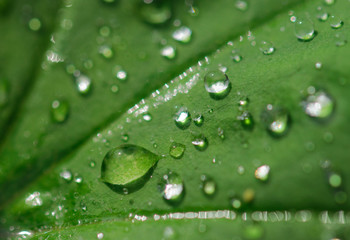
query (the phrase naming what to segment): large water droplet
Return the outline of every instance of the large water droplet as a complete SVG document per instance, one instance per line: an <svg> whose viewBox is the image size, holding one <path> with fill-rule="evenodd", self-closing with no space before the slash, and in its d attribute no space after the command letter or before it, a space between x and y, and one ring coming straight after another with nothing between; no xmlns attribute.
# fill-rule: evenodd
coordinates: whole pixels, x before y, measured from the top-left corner
<svg viewBox="0 0 350 240"><path fill-rule="evenodd" d="M183 26L173 32L172 37L176 40L183 43L187 43L190 42L192 34L192 32L190 28Z"/></svg>
<svg viewBox="0 0 350 240"><path fill-rule="evenodd" d="M325 119L329 117L330 117L334 110L335 105L334 101L325 91L321 90L316 91L316 89L312 86L308 88L308 96L302 103L305 113L311 117L321 119Z"/></svg>
<svg viewBox="0 0 350 240"><path fill-rule="evenodd" d="M8 102L9 88L8 82L4 79L0 79L0 108L4 107L7 103Z"/></svg>
<svg viewBox="0 0 350 240"><path fill-rule="evenodd" d="M267 181L269 177L270 167L267 165L263 165L259 167L255 170L255 178L262 181Z"/></svg>
<svg viewBox="0 0 350 240"><path fill-rule="evenodd" d="M181 159L184 154L186 148L185 145L178 143L175 142L171 144L169 152L170 156L176 159Z"/></svg>
<svg viewBox="0 0 350 240"><path fill-rule="evenodd" d="M195 148L200 151L203 151L207 149L208 145L208 141L206 137L202 134L196 134L198 135L194 135L193 138L192 143Z"/></svg>
<svg viewBox="0 0 350 240"><path fill-rule="evenodd" d="M176 113L174 117L175 123L177 127L183 130L189 127L191 123L191 116L186 107L181 107Z"/></svg>
<svg viewBox="0 0 350 240"><path fill-rule="evenodd" d="M266 108L262 113L261 117L264 124L265 124L266 128L271 135L275 137L279 137L283 136L287 133L289 126L290 122L289 115L286 109L279 107L275 107L269 104Z"/></svg>
<svg viewBox="0 0 350 240"><path fill-rule="evenodd" d="M206 74L204 78L204 83L206 91L207 91L212 98L217 100L225 98L229 93L231 89L231 84L227 75L221 71L219 70L214 70L216 71L211 71Z"/></svg>
<svg viewBox="0 0 350 240"><path fill-rule="evenodd" d="M150 24L156 25L160 25L166 23L170 19L172 15L171 6L171 1L163 0L144 0L143 3L138 6L138 10L141 17L144 21Z"/></svg>
<svg viewBox="0 0 350 240"><path fill-rule="evenodd" d="M56 122L60 123L64 122L67 118L69 113L69 105L67 101L61 100L54 100L51 105L51 116L53 121Z"/></svg>
<svg viewBox="0 0 350 240"><path fill-rule="evenodd" d="M202 189L204 194L209 197L211 197L215 195L216 191L216 185L215 181L211 178L205 175L202 175L201 178L202 183L201 186Z"/></svg>
<svg viewBox="0 0 350 240"><path fill-rule="evenodd" d="M332 15L329 19L330 26L334 29L338 29L342 27L344 23L339 17Z"/></svg>
<svg viewBox="0 0 350 240"><path fill-rule="evenodd" d="M314 38L315 34L315 32L313 24L311 20L307 18L301 19L298 18L294 25L295 27L295 34L298 39L302 41L310 41Z"/></svg>
<svg viewBox="0 0 350 240"><path fill-rule="evenodd" d="M90 78L84 75L80 74L76 77L75 81L77 88L77 89L79 93L84 95L89 93L90 92L92 83Z"/></svg>
<svg viewBox="0 0 350 240"><path fill-rule="evenodd" d="M170 204L179 204L182 200L184 196L184 184L182 179L177 173L173 172L169 172L163 176L159 184L158 185L159 190L163 196L164 200Z"/></svg>
<svg viewBox="0 0 350 240"><path fill-rule="evenodd" d="M266 41L262 41L261 43L260 41L259 47L260 51L265 55L270 55L274 53L275 52L275 48L271 42Z"/></svg>
<svg viewBox="0 0 350 240"><path fill-rule="evenodd" d="M127 188L129 192L136 190L143 186L148 179L149 174L159 159L157 155L139 146L129 144L125 144L115 148L111 149L106 155L103 160L101 171L101 179L114 190L118 192L123 188ZM115 186L113 189L112 185Z"/></svg>

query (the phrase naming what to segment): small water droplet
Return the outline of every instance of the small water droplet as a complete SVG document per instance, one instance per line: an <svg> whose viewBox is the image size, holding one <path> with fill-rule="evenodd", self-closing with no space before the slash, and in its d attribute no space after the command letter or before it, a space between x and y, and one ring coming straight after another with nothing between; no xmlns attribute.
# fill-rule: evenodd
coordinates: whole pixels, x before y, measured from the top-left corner
<svg viewBox="0 0 350 240"><path fill-rule="evenodd" d="M235 4L235 6L238 10L242 11L246 11L248 8L248 3L244 0L237 0Z"/></svg>
<svg viewBox="0 0 350 240"><path fill-rule="evenodd" d="M208 142L207 138L203 135L201 134L197 134L199 135L194 135L192 142L193 145L197 150L202 151L206 150L208 146Z"/></svg>
<svg viewBox="0 0 350 240"><path fill-rule="evenodd" d="M315 34L314 26L311 20L307 18L301 19L303 18L298 18L294 25L295 27L295 34L298 39L302 41L310 41L314 38Z"/></svg>
<svg viewBox="0 0 350 240"><path fill-rule="evenodd" d="M259 48L261 52L265 55L270 55L274 53L275 52L275 48L271 42L265 41L261 41L263 42L260 42Z"/></svg>
<svg viewBox="0 0 350 240"><path fill-rule="evenodd" d="M114 84L113 84L110 89L112 93L118 93L119 92L119 88L118 85Z"/></svg>
<svg viewBox="0 0 350 240"><path fill-rule="evenodd" d="M203 125L204 121L204 116L201 114L197 114L196 116L195 114L194 121L193 119L195 125L199 127Z"/></svg>
<svg viewBox="0 0 350 240"><path fill-rule="evenodd" d="M152 115L149 113L144 113L142 116L143 120L147 122L150 122L152 119Z"/></svg>
<svg viewBox="0 0 350 240"><path fill-rule="evenodd" d="M317 69L321 69L322 67L322 63L320 62L316 62L315 67Z"/></svg>
<svg viewBox="0 0 350 240"><path fill-rule="evenodd" d="M90 161L89 165L92 169L93 168L96 166L96 162L92 160L93 161Z"/></svg>
<svg viewBox="0 0 350 240"><path fill-rule="evenodd" d="M195 17L199 15L199 9L196 7L192 5L191 4L189 11L188 11L192 17Z"/></svg>
<svg viewBox="0 0 350 240"><path fill-rule="evenodd" d="M129 185L137 184L141 181L145 182L143 178L154 166L158 161L159 157L153 153L139 146L129 144L125 144L112 149L106 154L103 160L101 171L101 178L104 182L108 184L117 185L129 188Z"/></svg>
<svg viewBox="0 0 350 240"><path fill-rule="evenodd" d="M25 200L25 204L32 207L37 207L42 205L43 203L43 201L41 197L39 196L41 195L40 192L34 192L28 196Z"/></svg>
<svg viewBox="0 0 350 240"><path fill-rule="evenodd" d="M338 29L342 27L344 23L339 17L332 15L329 19L330 24L331 28L336 29Z"/></svg>
<svg viewBox="0 0 350 240"><path fill-rule="evenodd" d="M309 95L302 103L305 113L311 117L321 119L325 119L329 117L330 117L334 110L335 105L334 101L325 91L321 90L316 91L316 89L312 86L308 88L308 91Z"/></svg>
<svg viewBox="0 0 350 240"><path fill-rule="evenodd" d="M121 138L123 142L128 142L129 138L129 135L127 134L122 134Z"/></svg>
<svg viewBox="0 0 350 240"><path fill-rule="evenodd" d="M175 239L176 237L176 235L175 231L172 227L168 226L164 229L163 236L164 238L162 239Z"/></svg>
<svg viewBox="0 0 350 240"><path fill-rule="evenodd" d="M237 171L239 175L243 175L245 171L244 167L242 166L238 166Z"/></svg>
<svg viewBox="0 0 350 240"><path fill-rule="evenodd" d="M173 32L172 36L175 40L183 43L187 43L190 42L192 35L192 30L189 28L185 26L183 26Z"/></svg>
<svg viewBox="0 0 350 240"><path fill-rule="evenodd" d="M236 198L232 198L231 200L231 204L234 209L238 209L241 208L242 204L240 199Z"/></svg>
<svg viewBox="0 0 350 240"><path fill-rule="evenodd" d="M166 46L162 48L161 51L161 55L166 58L169 59L174 59L176 55L176 51L174 47L172 46Z"/></svg>
<svg viewBox="0 0 350 240"><path fill-rule="evenodd" d="M100 233L98 233L97 236L98 239L103 239L104 235L102 232ZM109 1L111 0L108 0ZM105 1L106 1L106 0L105 0Z"/></svg>
<svg viewBox="0 0 350 240"><path fill-rule="evenodd" d="M245 203L249 203L253 201L255 197L255 191L253 189L249 188L245 190L244 191L242 195L242 198Z"/></svg>
<svg viewBox="0 0 350 240"><path fill-rule="evenodd" d="M8 82L4 79L0 79L0 108L4 107L7 103L8 102L9 88Z"/></svg>
<svg viewBox="0 0 350 240"><path fill-rule="evenodd" d="M104 58L109 59L113 57L113 51L111 47L106 45L104 45L99 48L99 52Z"/></svg>
<svg viewBox="0 0 350 240"><path fill-rule="evenodd" d="M231 58L232 58L233 61L237 63L241 62L242 58L242 56L236 53L234 53Z"/></svg>
<svg viewBox="0 0 350 240"><path fill-rule="evenodd" d="M173 172L169 172L163 176L159 184L158 185L159 190L163 196L164 200L170 204L177 204L181 202L184 196L184 184L182 179L177 173Z"/></svg>
<svg viewBox="0 0 350 240"><path fill-rule="evenodd" d="M322 7L318 7L317 10L318 10L317 17L319 21L324 22L328 20L329 15L325 10L324 11Z"/></svg>
<svg viewBox="0 0 350 240"><path fill-rule="evenodd" d="M40 30L41 26L41 21L37 18L32 18L29 22L28 24L30 29L30 30L35 31L36 31Z"/></svg>
<svg viewBox="0 0 350 240"><path fill-rule="evenodd" d="M242 114L236 118L241 122L242 127L248 130L252 130L254 127L254 121L253 117L249 112L245 111Z"/></svg>
<svg viewBox="0 0 350 240"><path fill-rule="evenodd" d="M346 45L347 41L346 36L344 34L340 33L336 33L335 36L335 44L337 47L341 47Z"/></svg>
<svg viewBox="0 0 350 240"><path fill-rule="evenodd" d="M63 100L54 100L51 105L51 116L53 121L58 123L62 123L63 122L67 119L69 112L69 103Z"/></svg>
<svg viewBox="0 0 350 240"><path fill-rule="evenodd" d="M255 170L255 178L262 181L267 181L269 177L270 167L267 165L263 165L259 167Z"/></svg>
<svg viewBox="0 0 350 240"><path fill-rule="evenodd" d="M341 186L342 182L342 178L339 174L335 172L331 172L329 175L328 180L330 186L334 188L337 188Z"/></svg>
<svg viewBox="0 0 350 240"><path fill-rule="evenodd" d="M172 15L171 6L171 1L157 0L144 0L138 7L139 14L142 19L146 22L153 25L160 25L165 23L169 21Z"/></svg>
<svg viewBox="0 0 350 240"><path fill-rule="evenodd" d="M202 189L204 194L209 197L213 197L216 192L216 185L215 181L211 178L205 175L202 175L201 178L202 183L201 186Z"/></svg>
<svg viewBox="0 0 350 240"><path fill-rule="evenodd" d="M78 183L78 184L82 183L83 179L80 175L76 175L74 178L74 182Z"/></svg>
<svg viewBox="0 0 350 240"><path fill-rule="evenodd" d="M213 71L207 72L204 78L204 83L206 91L207 91L212 98L217 100L225 98L229 93L231 89L231 84L229 79L227 75L220 70L217 70Z"/></svg>
<svg viewBox="0 0 350 240"><path fill-rule="evenodd" d="M221 138L223 141L225 139L224 130L223 129L219 127L217 130L217 131L219 138Z"/></svg>
<svg viewBox="0 0 350 240"><path fill-rule="evenodd" d="M65 181L70 182L72 179L72 175L71 171L67 170L63 170L65 171L60 172L60 177L64 179Z"/></svg>
<svg viewBox="0 0 350 240"><path fill-rule="evenodd" d="M191 122L191 116L186 107L180 107L180 108L176 113L174 117L174 120L177 127L183 130L188 128L190 126Z"/></svg>
<svg viewBox="0 0 350 240"><path fill-rule="evenodd" d="M288 130L290 123L289 114L286 109L279 107L275 107L269 104L266 108L262 113L261 117L266 127L266 128L271 135L275 137L280 137L285 135L288 131Z"/></svg>
<svg viewBox="0 0 350 240"><path fill-rule="evenodd" d="M176 159L181 159L184 154L186 148L185 145L178 143L175 142L171 144L169 152L170 156Z"/></svg>
<svg viewBox="0 0 350 240"><path fill-rule="evenodd" d="M89 93L90 92L92 83L90 78L85 75L80 74L76 77L75 81L77 88L78 92L81 94L85 95Z"/></svg>
<svg viewBox="0 0 350 240"><path fill-rule="evenodd" d="M110 27L108 26L103 26L99 28L99 32L102 37L108 37L110 35L111 31Z"/></svg>
<svg viewBox="0 0 350 240"><path fill-rule="evenodd" d="M335 0L324 0L324 3L327 5L333 5L335 2Z"/></svg>

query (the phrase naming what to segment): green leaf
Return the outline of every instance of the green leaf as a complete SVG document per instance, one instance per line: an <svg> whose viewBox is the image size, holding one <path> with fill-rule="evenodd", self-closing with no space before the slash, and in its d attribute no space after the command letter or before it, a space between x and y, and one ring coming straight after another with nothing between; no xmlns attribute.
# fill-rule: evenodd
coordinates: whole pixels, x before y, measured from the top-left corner
<svg viewBox="0 0 350 240"><path fill-rule="evenodd" d="M258 10L264 10L258 3L249 2L248 10L232 16L229 1L205 1L197 8L201 11L192 26L193 36L186 53L186 45L177 45L179 57L171 60L161 58L158 47L148 43L150 67L143 66L142 60L124 60L125 66L134 67L126 72L136 74L134 80L130 77L115 97L120 100L117 105L112 105L112 97L107 95L108 84L100 85L95 81L90 95L82 96L68 83L58 83L44 79L70 78L63 66L52 64L42 74L21 113L21 118L4 144L0 154L3 186L19 186L25 180L31 180L24 189L14 188L4 195L3 200L16 191L17 195L2 206L2 221L7 231L12 225L14 234L26 234L38 238L57 238L112 239L116 236L128 238L213 239L222 233L223 238L254 239L277 239L286 238L303 239L341 239L349 237L348 222L350 181L347 177L349 152L348 145L350 135L348 102L349 82L348 59L350 48L348 44L350 16L345 12L350 6L350 1L337 1L332 5L323 4L322 9L334 16L325 21L318 21L320 1L313 0L283 11L260 26L256 26L240 37L226 33L233 26L228 17L240 19L259 19ZM106 154L126 142L162 157L157 164L153 157L140 172L136 171L143 163L140 158L129 158L126 165L114 162L112 170L122 175L109 176L107 182L122 184L147 176L140 188L121 192L101 181L100 177L105 178L103 164ZM60 51L77 66L83 49L92 49L83 44L84 34L62 31ZM71 106L68 118L61 124L50 122L49 103L59 97L68 99ZM130 17L130 23L119 26L130 29L135 20L135 33L130 30L124 51L140 52L140 46L131 40L132 36L140 36L154 28ZM86 76L96 80L108 76L100 72L116 64L96 54L93 67ZM295 16L298 22L305 13L316 32L312 38L299 40L299 26L292 22ZM79 2L67 10L67 16L74 17L74 26L85 27L92 37L95 30L78 22ZM115 4L114 12L123 10L135 5L122 1ZM141 76L157 76L157 82L148 88ZM271 11L279 9L278 1L265 1ZM169 37L172 31L170 25L157 30ZM335 17L339 17L345 24L335 29ZM26 176L21 175L30 167L35 162L35 169ZM165 83L162 87L142 99L151 89ZM77 49L64 48L69 40ZM183 17L188 17L188 26L192 20L183 8ZM164 74L156 75L159 63ZM246 26L241 21L238 25L243 32ZM180 71L184 72L172 80L167 81ZM176 197L176 201L169 201L168 194ZM106 6L101 12L107 13L111 6ZM226 20L216 29L221 18ZM216 39L223 45L217 49ZM207 17L208 11L217 18ZM205 187L209 179L211 190ZM180 60L180 49L185 57ZM174 3L174 9L183 5ZM5 162L6 158L17 160ZM308 33L310 25L305 25Z"/></svg>

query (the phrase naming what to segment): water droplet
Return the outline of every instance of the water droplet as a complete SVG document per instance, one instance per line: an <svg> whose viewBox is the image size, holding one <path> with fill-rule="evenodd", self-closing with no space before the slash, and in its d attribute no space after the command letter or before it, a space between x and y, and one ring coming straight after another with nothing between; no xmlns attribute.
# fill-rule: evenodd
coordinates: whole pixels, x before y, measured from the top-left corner
<svg viewBox="0 0 350 240"><path fill-rule="evenodd" d="M270 167L267 165L263 165L259 167L255 170L255 178L262 181L267 181L269 177Z"/></svg>
<svg viewBox="0 0 350 240"><path fill-rule="evenodd" d="M308 88L308 90L309 96L302 103L305 113L311 117L321 119L325 119L329 117L330 117L334 110L335 105L334 101L325 91L321 90L316 91L316 89L312 86Z"/></svg>
<svg viewBox="0 0 350 240"><path fill-rule="evenodd" d="M242 166L238 166L237 170L238 174L243 175L245 171L244 167Z"/></svg>
<svg viewBox="0 0 350 240"><path fill-rule="evenodd" d="M106 45L104 45L99 48L99 52L104 58L109 59L113 57L113 52L112 48Z"/></svg>
<svg viewBox="0 0 350 240"><path fill-rule="evenodd" d="M178 143L175 142L171 144L169 152L170 156L176 159L181 159L184 154L186 148L185 145Z"/></svg>
<svg viewBox="0 0 350 240"><path fill-rule="evenodd" d="M248 8L248 3L244 0L237 0L235 4L235 6L238 10L242 11L246 11Z"/></svg>
<svg viewBox="0 0 350 240"><path fill-rule="evenodd" d="M111 31L110 27L106 26L102 26L101 28L100 26L99 32L102 37L108 37L110 35Z"/></svg>
<svg viewBox="0 0 350 240"><path fill-rule="evenodd" d="M204 121L204 116L201 114L197 114L196 116L195 114L194 121L193 119L195 125L199 127L203 125Z"/></svg>
<svg viewBox="0 0 350 240"><path fill-rule="evenodd" d="M223 129L219 127L217 131L219 138L221 138L223 141L225 139L224 130Z"/></svg>
<svg viewBox="0 0 350 240"><path fill-rule="evenodd" d="M174 120L177 127L183 130L188 128L190 126L191 122L191 116L186 107L181 107L176 113L174 117Z"/></svg>
<svg viewBox="0 0 350 240"><path fill-rule="evenodd" d="M209 197L215 196L214 195L216 191L216 185L215 181L211 178L205 175L202 175L201 178L202 183L201 186L202 189L204 194Z"/></svg>
<svg viewBox="0 0 350 240"><path fill-rule="evenodd" d="M170 46L166 46L162 48L161 51L161 55L166 58L169 59L174 59L176 55L176 51L174 47Z"/></svg>
<svg viewBox="0 0 350 240"><path fill-rule="evenodd" d="M329 15L326 11L321 8L323 7L319 7L317 8L318 12L317 17L319 21L324 22L328 20Z"/></svg>
<svg viewBox="0 0 350 240"><path fill-rule="evenodd" d="M158 183L158 187L163 197L168 203L173 204L177 204L181 202L184 196L184 186L182 178L176 173L172 172L169 172L163 176L159 184Z"/></svg>
<svg viewBox="0 0 350 240"><path fill-rule="evenodd" d="M334 188L336 188L340 187L342 183L342 179L340 175L340 174L333 172L329 174L329 176L328 181L330 186Z"/></svg>
<svg viewBox="0 0 350 240"><path fill-rule="evenodd" d="M103 239L104 235L102 232L100 233L98 233L97 236L98 239ZM105 0L105 1L106 1L107 0Z"/></svg>
<svg viewBox="0 0 350 240"><path fill-rule="evenodd" d="M289 114L286 109L279 107L275 107L269 104L266 108L265 111L263 111L261 116L262 120L265 125L267 130L271 135L275 137L279 137L283 136L287 133L290 123Z"/></svg>
<svg viewBox="0 0 350 240"><path fill-rule="evenodd" d="M172 15L171 6L171 1L157 0L144 0L138 7L139 14L142 19L146 22L153 25L160 25L165 23L169 21Z"/></svg>
<svg viewBox="0 0 350 240"><path fill-rule="evenodd" d="M123 186L127 186L133 188L134 184L139 185L140 181L146 180L142 178L148 174L153 168L158 161L159 157L153 153L139 146L129 144L125 144L112 149L107 153L103 160L101 171L101 178L105 183L115 185Z"/></svg>
<svg viewBox="0 0 350 240"><path fill-rule="evenodd" d="M34 192L28 196L25 200L25 204L32 207L37 207L42 205L43 203L43 201L41 197L40 196L40 192Z"/></svg>
<svg viewBox="0 0 350 240"><path fill-rule="evenodd" d="M345 45L346 45L347 41L346 36L344 34L340 33L336 33L335 36L335 43L337 47L341 47Z"/></svg>
<svg viewBox="0 0 350 240"><path fill-rule="evenodd" d="M82 183L83 179L80 175L76 174L74 178L74 182L78 183L78 184Z"/></svg>
<svg viewBox="0 0 350 240"><path fill-rule="evenodd" d="M327 5L333 5L335 2L335 0L324 0L324 3Z"/></svg>
<svg viewBox="0 0 350 240"><path fill-rule="evenodd" d="M255 191L253 189L249 188L245 190L242 195L242 198L245 203L249 203L253 201L255 197Z"/></svg>
<svg viewBox="0 0 350 240"><path fill-rule="evenodd" d="M18 239L18 240L23 239L29 238L28 239L32 238L33 234L33 232L31 231L23 230L19 232L16 234L19 238Z"/></svg>
<svg viewBox="0 0 350 240"><path fill-rule="evenodd" d="M203 135L202 134L198 134L193 137L192 143L195 148L200 151L202 151L206 150L208 146L208 142L207 138Z"/></svg>
<svg viewBox="0 0 350 240"><path fill-rule="evenodd" d="M275 51L275 49L272 43L267 41L263 41L261 42L260 43L259 48L261 52L265 55L270 55L274 53Z"/></svg>
<svg viewBox="0 0 350 240"><path fill-rule="evenodd" d="M338 29L342 27L344 23L339 17L333 15L329 18L330 26L334 29Z"/></svg>
<svg viewBox="0 0 350 240"><path fill-rule="evenodd" d="M225 98L229 93L231 89L231 84L227 75L219 70L218 70L207 72L204 78L204 83L206 91L207 91L212 98L217 100Z"/></svg>
<svg viewBox="0 0 350 240"><path fill-rule="evenodd" d="M189 11L188 11L192 17L195 17L199 15L199 9L198 8L193 6L194 5L191 5Z"/></svg>
<svg viewBox="0 0 350 240"><path fill-rule="evenodd" d="M311 20L307 18L301 19L298 18L294 25L295 27L295 34L298 39L302 41L310 41L314 38L315 34L314 26Z"/></svg>
<svg viewBox="0 0 350 240"><path fill-rule="evenodd" d="M111 86L111 92L114 93L118 93L119 92L119 88L118 85L114 84Z"/></svg>
<svg viewBox="0 0 350 240"><path fill-rule="evenodd" d="M69 103L63 100L54 100L51 105L51 116L53 121L58 123L62 123L63 122L67 119L69 112Z"/></svg>
<svg viewBox="0 0 350 240"><path fill-rule="evenodd" d="M163 235L164 239L175 239L176 237L175 231L172 227L168 226L164 229Z"/></svg>
<svg viewBox="0 0 350 240"><path fill-rule="evenodd" d="M233 208L237 209L241 208L242 204L240 199L236 198L232 198L231 200L231 204Z"/></svg>
<svg viewBox="0 0 350 240"><path fill-rule="evenodd" d="M90 161L89 165L92 169L93 168L96 166L96 162L92 160L93 161Z"/></svg>
<svg viewBox="0 0 350 240"><path fill-rule="evenodd" d="M41 26L41 21L37 18L32 18L29 22L28 24L30 29L33 31L37 31L40 30Z"/></svg>
<svg viewBox="0 0 350 240"><path fill-rule="evenodd" d="M320 62L316 62L315 67L317 69L321 69L322 67L322 63Z"/></svg>
<svg viewBox="0 0 350 240"><path fill-rule="evenodd" d="M9 87L8 82L4 79L0 79L0 108L4 107L7 103L8 101Z"/></svg>
<svg viewBox="0 0 350 240"><path fill-rule="evenodd" d="M238 63L242 60L242 56L238 54L234 53L236 54L231 55L233 56L231 57L234 62Z"/></svg>
<svg viewBox="0 0 350 240"><path fill-rule="evenodd" d="M75 81L77 88L77 89L79 93L84 95L89 93L90 92L92 83L90 78L84 75L80 74L76 77Z"/></svg>
<svg viewBox="0 0 350 240"><path fill-rule="evenodd" d="M192 34L192 32L190 28L183 26L173 32L172 36L175 40L183 43L187 43L190 42Z"/></svg>
<svg viewBox="0 0 350 240"><path fill-rule="evenodd" d="M254 121L252 116L249 112L245 111L242 114L236 118L241 122L242 127L248 130L252 130L254 126Z"/></svg>
<svg viewBox="0 0 350 240"><path fill-rule="evenodd" d="M121 138L123 142L128 142L129 138L129 135L127 134L122 134Z"/></svg>
<svg viewBox="0 0 350 240"><path fill-rule="evenodd" d="M142 118L145 120L143 121L150 122L152 119L152 117L150 113L144 113L142 116Z"/></svg>
<svg viewBox="0 0 350 240"><path fill-rule="evenodd" d="M63 170L65 171L60 172L60 177L64 179L65 181L70 182L72 179L72 175L71 171L67 170Z"/></svg>

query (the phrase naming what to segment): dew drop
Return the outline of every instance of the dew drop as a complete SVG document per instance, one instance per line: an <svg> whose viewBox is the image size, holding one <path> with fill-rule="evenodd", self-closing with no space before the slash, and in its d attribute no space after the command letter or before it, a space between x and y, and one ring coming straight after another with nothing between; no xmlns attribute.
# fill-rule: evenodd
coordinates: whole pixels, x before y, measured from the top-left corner
<svg viewBox="0 0 350 240"><path fill-rule="evenodd" d="M110 27L106 26L102 26L101 28L100 26L99 33L102 37L107 37L109 36L111 32Z"/></svg>
<svg viewBox="0 0 350 240"><path fill-rule="evenodd" d="M265 41L261 41L263 42L260 42L259 48L261 52L265 55L270 55L274 53L275 52L275 48L271 42Z"/></svg>
<svg viewBox="0 0 350 240"><path fill-rule="evenodd" d="M232 58L233 61L237 63L241 62L242 58L242 56L238 54L234 53L236 54L233 54L231 58Z"/></svg>
<svg viewBox="0 0 350 240"><path fill-rule="evenodd" d="M323 119L330 117L334 110L335 105L334 101L325 91L321 90L316 91L316 89L312 86L308 88L308 90L309 95L308 96L302 103L305 113L312 118Z"/></svg>
<svg viewBox="0 0 350 240"><path fill-rule="evenodd" d="M129 135L127 134L122 134L121 138L123 142L128 142L129 138Z"/></svg>
<svg viewBox="0 0 350 240"><path fill-rule="evenodd" d="M97 234L97 239L103 239L104 235L102 232Z"/></svg>
<svg viewBox="0 0 350 240"><path fill-rule="evenodd" d="M119 88L118 85L114 84L113 84L110 89L112 93L118 93L119 92Z"/></svg>
<svg viewBox="0 0 350 240"><path fill-rule="evenodd" d="M125 81L127 78L127 73L123 70L118 70L116 73L116 75L117 79L121 81Z"/></svg>
<svg viewBox="0 0 350 240"><path fill-rule="evenodd" d="M40 192L34 192L28 196L25 200L25 204L32 207L37 207L42 205L43 203L43 201L41 197L39 196L41 195Z"/></svg>
<svg viewBox="0 0 350 240"><path fill-rule="evenodd" d="M168 226L164 229L163 236L164 238L162 239L175 239L176 237L176 235L175 231L172 227Z"/></svg>
<svg viewBox="0 0 350 240"><path fill-rule="evenodd" d="M63 170L65 171L60 172L60 177L66 181L68 182L72 181L72 175L71 171L67 170Z"/></svg>
<svg viewBox="0 0 350 240"><path fill-rule="evenodd" d="M262 113L261 117L262 119L263 124L264 123L267 130L272 136L277 137L281 137L285 135L288 131L288 130L290 123L289 114L286 109L279 107L275 107L269 104L266 108Z"/></svg>
<svg viewBox="0 0 350 240"><path fill-rule="evenodd" d="M225 98L229 93L231 89L231 84L229 79L227 75L221 71L217 70L213 71L207 72L204 78L204 82L205 88L206 90L213 99L218 100Z"/></svg>
<svg viewBox="0 0 350 240"><path fill-rule="evenodd" d="M162 48L161 51L161 55L166 58L172 60L170 59L174 59L176 55L176 51L174 47L170 46L166 46Z"/></svg>
<svg viewBox="0 0 350 240"><path fill-rule="evenodd" d="M79 175L76 175L74 178L74 182L78 183L79 184L83 182L83 178Z"/></svg>
<svg viewBox="0 0 350 240"><path fill-rule="evenodd" d="M191 116L186 107L181 107L176 113L174 117L175 125L179 128L183 130L188 128L190 126L191 122Z"/></svg>
<svg viewBox="0 0 350 240"><path fill-rule="evenodd" d="M340 174L333 172L329 174L328 181L330 186L334 188L336 188L340 187L342 183L342 179L340 175Z"/></svg>
<svg viewBox="0 0 350 240"><path fill-rule="evenodd" d="M171 4L171 1L161 0L144 0L138 7L139 14L142 19L147 23L154 25L160 25L165 23L169 21L172 15L171 7L170 2Z"/></svg>
<svg viewBox="0 0 350 240"><path fill-rule="evenodd" d="M317 69L321 69L322 67L322 63L320 62L316 62L315 67Z"/></svg>
<svg viewBox="0 0 350 240"><path fill-rule="evenodd" d="M99 52L104 58L109 59L113 57L113 52L112 48L106 45L104 45L99 48Z"/></svg>
<svg viewBox="0 0 350 240"><path fill-rule="evenodd" d="M249 188L245 190L244 191L242 195L242 198L245 203L249 203L253 201L255 197L255 191L253 189Z"/></svg>
<svg viewBox="0 0 350 240"><path fill-rule="evenodd" d="M64 122L67 118L69 113L69 103L63 100L54 100L51 105L51 117L54 122L60 123Z"/></svg>
<svg viewBox="0 0 350 240"><path fill-rule="evenodd" d="M248 3L244 0L237 0L235 4L235 6L238 10L242 11L246 11L248 8Z"/></svg>
<svg viewBox="0 0 350 240"><path fill-rule="evenodd" d="M346 45L347 41L347 40L344 34L340 33L336 33L335 36L335 45L338 47L342 47Z"/></svg>
<svg viewBox="0 0 350 240"><path fill-rule="evenodd" d="M0 108L4 107L7 103L8 102L9 88L8 82L4 79L0 79Z"/></svg>
<svg viewBox="0 0 350 240"><path fill-rule="evenodd" d="M223 141L225 139L224 130L223 129L219 127L217 130L217 131L219 138L221 138Z"/></svg>
<svg viewBox="0 0 350 240"><path fill-rule="evenodd" d="M206 196L211 197L216 193L216 185L215 181L211 178L205 175L202 175L201 178L202 184L201 182L201 187L203 192Z"/></svg>
<svg viewBox="0 0 350 240"><path fill-rule="evenodd" d="M90 161L89 165L92 169L93 168L96 166L96 162L92 160L93 161Z"/></svg>
<svg viewBox="0 0 350 240"><path fill-rule="evenodd" d="M314 38L315 34L314 26L311 20L306 18L304 19L300 19L298 18L294 25L295 27L295 34L298 39L302 41L310 41Z"/></svg>
<svg viewBox="0 0 350 240"><path fill-rule="evenodd" d="M336 29L338 29L342 27L344 23L339 17L332 15L329 19L330 24L331 28Z"/></svg>
<svg viewBox="0 0 350 240"><path fill-rule="evenodd" d="M242 114L236 118L241 122L242 127L248 130L252 130L254 127L254 121L253 117L249 112L245 111Z"/></svg>
<svg viewBox="0 0 350 240"><path fill-rule="evenodd" d="M163 176L159 184L158 185L159 190L163 196L164 200L170 204L177 204L181 202L184 196L184 184L182 179L177 173L173 172L169 172Z"/></svg>
<svg viewBox="0 0 350 240"><path fill-rule="evenodd" d="M193 136L193 138L192 143L195 148L199 151L203 151L207 149L208 145L208 141L207 139L204 135L201 134Z"/></svg>
<svg viewBox="0 0 350 240"><path fill-rule="evenodd" d="M173 32L172 36L174 40L184 43L186 43L190 42L192 35L192 30L190 28L183 26Z"/></svg>
<svg viewBox="0 0 350 240"><path fill-rule="evenodd" d="M150 122L152 119L152 115L149 113L144 113L142 116L143 120L147 122Z"/></svg>
<svg viewBox="0 0 350 240"><path fill-rule="evenodd" d="M242 204L241 200L237 198L232 198L231 200L231 204L234 209L237 209L241 208Z"/></svg>
<svg viewBox="0 0 350 240"><path fill-rule="evenodd" d="M204 121L204 116L202 114L199 114L195 115L195 116L193 121L195 125L199 127L203 125Z"/></svg>
<svg viewBox="0 0 350 240"><path fill-rule="evenodd" d="M263 165L259 167L255 170L255 178L262 181L267 181L269 177L270 167L267 165Z"/></svg>
<svg viewBox="0 0 350 240"><path fill-rule="evenodd" d="M181 159L184 154L186 148L185 145L178 143L175 142L171 144L169 152L170 156L176 159Z"/></svg>
<svg viewBox="0 0 350 240"><path fill-rule="evenodd" d="M78 92L81 94L85 95L89 93L90 92L92 83L90 78L84 75L80 74L76 77L75 81L77 88Z"/></svg>
<svg viewBox="0 0 350 240"><path fill-rule="evenodd" d="M324 0L324 3L327 5L333 5L335 2L335 0Z"/></svg>
<svg viewBox="0 0 350 240"><path fill-rule="evenodd" d="M318 10L317 17L319 21L324 22L328 20L329 14L325 11L321 8L323 7L318 7L317 10Z"/></svg>
<svg viewBox="0 0 350 240"><path fill-rule="evenodd" d="M129 144L125 144L114 148L109 151L104 158L102 163L101 174L101 178L104 182L108 184L117 185L125 187L138 182L144 180L143 178L155 165L158 161L159 157L153 153L139 146Z"/></svg>
<svg viewBox="0 0 350 240"><path fill-rule="evenodd" d="M41 21L37 18L32 18L29 22L28 24L30 29L30 30L35 31L36 31L40 30L41 26Z"/></svg>

